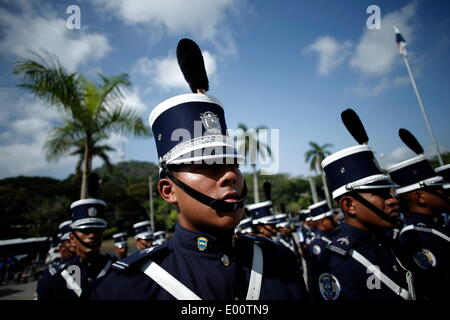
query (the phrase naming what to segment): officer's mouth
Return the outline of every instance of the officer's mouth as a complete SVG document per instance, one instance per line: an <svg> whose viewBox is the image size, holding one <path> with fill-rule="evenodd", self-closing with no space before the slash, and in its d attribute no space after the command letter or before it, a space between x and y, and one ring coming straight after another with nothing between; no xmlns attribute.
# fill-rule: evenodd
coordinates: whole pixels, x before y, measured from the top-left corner
<svg viewBox="0 0 450 320"><path fill-rule="evenodd" d="M236 192L229 192L231 193L228 193L223 197L220 199L227 202L236 202L240 200L241 199L240 195Z"/></svg>

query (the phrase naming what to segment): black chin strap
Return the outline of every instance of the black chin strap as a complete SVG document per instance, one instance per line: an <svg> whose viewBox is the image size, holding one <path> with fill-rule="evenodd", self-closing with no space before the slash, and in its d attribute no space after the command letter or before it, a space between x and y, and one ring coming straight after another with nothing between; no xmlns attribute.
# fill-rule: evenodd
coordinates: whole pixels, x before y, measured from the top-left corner
<svg viewBox="0 0 450 320"><path fill-rule="evenodd" d="M388 214L379 208L374 205L363 197L356 191L354 189L349 192L350 196L351 196L370 210L379 216L379 217L397 227L400 223L400 221L398 217L392 216Z"/></svg>
<svg viewBox="0 0 450 320"><path fill-rule="evenodd" d="M223 200L217 199L212 198L192 188L181 181L175 177L171 171L165 166L163 166L162 169L167 176L171 180L181 189L187 194L196 200L208 206L217 211L222 212L230 212L244 207L248 199L247 194L247 185L244 179L244 187L240 201L234 202L228 202Z"/></svg>
<svg viewBox="0 0 450 320"><path fill-rule="evenodd" d="M82 239L81 241L80 237L76 234L75 229L72 233L77 240L84 246L91 249L95 249L95 248L99 247L98 243L93 244L85 242Z"/></svg>

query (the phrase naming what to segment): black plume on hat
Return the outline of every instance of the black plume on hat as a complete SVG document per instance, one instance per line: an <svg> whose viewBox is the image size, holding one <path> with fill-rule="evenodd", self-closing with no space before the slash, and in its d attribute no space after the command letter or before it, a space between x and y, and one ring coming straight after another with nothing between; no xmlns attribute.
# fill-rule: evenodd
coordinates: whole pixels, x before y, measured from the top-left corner
<svg viewBox="0 0 450 320"><path fill-rule="evenodd" d="M263 187L266 200L269 201L271 200L271 186L270 182L266 181L265 183L264 181Z"/></svg>
<svg viewBox="0 0 450 320"><path fill-rule="evenodd" d="M403 128L399 129L399 134L400 138L411 150L417 154L422 154L424 153L424 149L415 137L411 132Z"/></svg>
<svg viewBox="0 0 450 320"><path fill-rule="evenodd" d="M282 203L280 204L281 210L282 213L286 213L286 207L284 203Z"/></svg>
<svg viewBox="0 0 450 320"><path fill-rule="evenodd" d="M341 118L345 126L350 133L359 144L366 144L369 140L368 136L364 127L359 117L356 113L355 111L350 108L347 109L341 113Z"/></svg>
<svg viewBox="0 0 450 320"><path fill-rule="evenodd" d="M197 93L199 89L203 89L205 92L209 90L209 84L208 79L205 68L204 61L201 51L198 45L193 41L189 39L185 38L179 41L176 52L177 56L178 63L185 79L188 83L193 93Z"/></svg>
<svg viewBox="0 0 450 320"><path fill-rule="evenodd" d="M100 177L94 172L93 172L89 174L88 179L88 189L87 187L88 196L92 198L98 198L99 196L99 183Z"/></svg>

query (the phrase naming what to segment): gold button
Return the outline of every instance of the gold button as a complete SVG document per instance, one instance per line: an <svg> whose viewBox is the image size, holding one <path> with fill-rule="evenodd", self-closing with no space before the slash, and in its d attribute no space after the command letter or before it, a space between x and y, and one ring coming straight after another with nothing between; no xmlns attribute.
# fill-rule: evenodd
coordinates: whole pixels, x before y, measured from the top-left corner
<svg viewBox="0 0 450 320"><path fill-rule="evenodd" d="M224 253L221 257L221 261L224 266L228 267L230 265L230 261L229 257L225 254Z"/></svg>

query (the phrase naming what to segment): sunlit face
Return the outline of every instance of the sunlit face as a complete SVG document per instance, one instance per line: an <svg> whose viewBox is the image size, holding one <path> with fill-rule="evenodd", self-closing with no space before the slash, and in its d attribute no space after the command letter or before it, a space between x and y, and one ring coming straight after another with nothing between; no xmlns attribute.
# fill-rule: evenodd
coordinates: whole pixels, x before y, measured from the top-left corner
<svg viewBox="0 0 450 320"><path fill-rule="evenodd" d="M96 228L86 228L88 229L73 230L70 235L70 242L74 245L76 250L76 254L82 258L85 258L90 255L94 253L99 252L101 246L104 229ZM74 232L78 236L76 237L74 236ZM85 243L89 244L89 246L86 246Z"/></svg>
<svg viewBox="0 0 450 320"><path fill-rule="evenodd" d="M160 193L165 200L176 205L180 209L179 222L181 226L194 231L203 231L201 232L227 230L234 229L240 221L244 213L244 208L228 212L219 212L204 204L194 199L168 179L161 179L159 183L159 189ZM179 166L174 174L180 180L192 188L212 198L226 201L227 202L237 202L241 197L244 187L245 182L237 164L215 164L211 165L203 164L185 165Z"/></svg>
<svg viewBox="0 0 450 320"><path fill-rule="evenodd" d="M274 225L266 224L260 224L256 226L258 233L259 234L265 237L272 238L270 237L276 236L277 232L277 230L275 226Z"/></svg>

